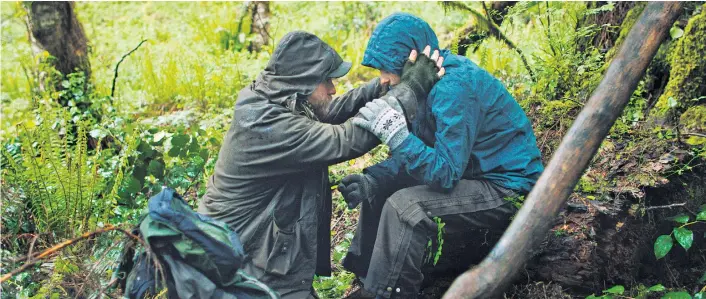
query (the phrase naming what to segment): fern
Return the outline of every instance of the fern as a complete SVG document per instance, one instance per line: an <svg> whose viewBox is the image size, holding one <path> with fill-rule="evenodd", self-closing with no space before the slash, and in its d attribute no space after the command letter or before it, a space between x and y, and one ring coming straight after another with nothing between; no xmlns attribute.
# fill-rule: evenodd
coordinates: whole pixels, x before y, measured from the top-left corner
<svg viewBox="0 0 706 299"><path fill-rule="evenodd" d="M3 186L16 189L28 208L38 232L52 232L52 238L69 238L88 230L95 228L95 219L101 209L97 211L93 208L105 185L105 180L98 175L99 150L89 155L87 134L88 122L79 120L74 124L69 113L65 109L50 106L45 109L41 109L36 113L37 125L33 126L29 123L20 128L23 133L19 138L19 150L10 151L6 148L2 149L4 182L11 186Z"/></svg>

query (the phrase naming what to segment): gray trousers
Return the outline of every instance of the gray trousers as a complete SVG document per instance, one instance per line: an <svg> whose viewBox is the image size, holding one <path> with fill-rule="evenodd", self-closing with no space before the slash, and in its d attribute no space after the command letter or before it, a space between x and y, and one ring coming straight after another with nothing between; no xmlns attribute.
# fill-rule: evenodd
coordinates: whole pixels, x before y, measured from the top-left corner
<svg viewBox="0 0 706 299"><path fill-rule="evenodd" d="M460 231L478 229L496 230L502 232L509 224L517 209L504 198L517 195L513 191L482 180L461 180L455 188L449 193L436 192L426 186L416 186L400 190L385 200L378 199L371 202L364 201L361 205L360 216L356 232L343 263L344 268L354 273L359 277L366 277L363 282L365 289L386 298L416 298L424 276L421 271L423 264L423 259L428 240L437 238L437 226L432 217L441 217L447 231Z"/></svg>

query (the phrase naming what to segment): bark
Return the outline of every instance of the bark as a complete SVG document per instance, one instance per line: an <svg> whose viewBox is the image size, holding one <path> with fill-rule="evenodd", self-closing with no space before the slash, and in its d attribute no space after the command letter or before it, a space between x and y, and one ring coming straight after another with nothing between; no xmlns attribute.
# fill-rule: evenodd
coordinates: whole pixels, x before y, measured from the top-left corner
<svg viewBox="0 0 706 299"><path fill-rule="evenodd" d="M30 40L34 54L37 55L46 50L53 57L50 61L55 68L64 76L77 71L84 73L86 80L90 78L91 73L88 55L88 48L86 35L74 12L74 2L44 2L34 1L25 5L27 12L27 22ZM55 83L57 90L61 90L61 80Z"/></svg>
<svg viewBox="0 0 706 299"><path fill-rule="evenodd" d="M251 34L253 35L253 39L248 48L250 52L259 52L263 46L268 45L272 38L270 34L270 19L271 15L270 10L270 2L264 1L254 1L250 5L252 22L251 25Z"/></svg>
<svg viewBox="0 0 706 299"><path fill-rule="evenodd" d="M557 151L508 229L485 260L477 266L458 277L443 298L488 298L501 293L519 270L523 268L529 257L528 253L543 241L553 221L608 132L610 128L629 101L632 94L661 43L666 37L671 26L681 12L682 2L651 2L647 6L608 69L605 76L568 132Z"/></svg>
<svg viewBox="0 0 706 299"><path fill-rule="evenodd" d="M621 30L615 30L614 26L621 26L626 17L631 9L636 6L637 2L629 1L623 2L615 2L613 10L601 12L587 17L583 20L582 26L587 26L593 24L601 27L600 31L591 39L580 45L584 51L587 44L591 44L595 47L604 51L611 48L615 45ZM589 9L598 8L608 3L602 1L590 2L587 4ZM627 24L628 26L632 26L632 24Z"/></svg>

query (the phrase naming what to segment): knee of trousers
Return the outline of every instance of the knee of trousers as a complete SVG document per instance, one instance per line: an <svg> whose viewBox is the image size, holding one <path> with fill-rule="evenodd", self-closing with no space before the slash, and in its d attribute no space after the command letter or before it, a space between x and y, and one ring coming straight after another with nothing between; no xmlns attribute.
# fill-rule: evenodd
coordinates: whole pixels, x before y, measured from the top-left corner
<svg viewBox="0 0 706 299"><path fill-rule="evenodd" d="M424 208L421 204L422 200L418 195L420 192L414 189L424 188L422 185L403 189L396 192L387 199L382 211L383 217L391 217L396 219L401 223L407 224L413 227L425 220L432 222L430 218L426 213Z"/></svg>

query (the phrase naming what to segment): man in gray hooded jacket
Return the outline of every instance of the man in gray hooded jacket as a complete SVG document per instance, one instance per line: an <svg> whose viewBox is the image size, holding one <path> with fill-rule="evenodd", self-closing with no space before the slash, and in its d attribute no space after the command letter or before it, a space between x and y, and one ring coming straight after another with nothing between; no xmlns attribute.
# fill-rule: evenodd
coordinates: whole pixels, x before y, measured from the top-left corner
<svg viewBox="0 0 706 299"><path fill-rule="evenodd" d="M249 257L244 267L245 271L280 293L283 298L315 298L311 283L315 275L330 276L330 238L331 192L327 169L330 165L361 156L379 143L377 137L349 121L365 104L381 96L384 88L377 79L346 93L335 100L330 100L335 91L331 78L344 76L351 67L328 45L312 34L296 30L287 34L280 40L266 68L251 85L240 91L230 129L226 134L213 175L209 180L207 192L200 202L198 212L225 222L238 234ZM417 92L397 92L391 94L401 101L417 94L425 96L442 73L431 59L426 58L425 63L415 63L409 74L422 74L408 84Z"/></svg>

